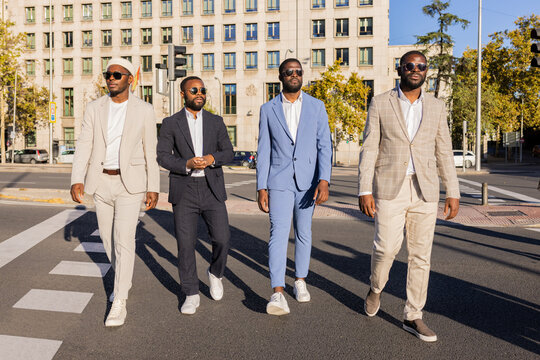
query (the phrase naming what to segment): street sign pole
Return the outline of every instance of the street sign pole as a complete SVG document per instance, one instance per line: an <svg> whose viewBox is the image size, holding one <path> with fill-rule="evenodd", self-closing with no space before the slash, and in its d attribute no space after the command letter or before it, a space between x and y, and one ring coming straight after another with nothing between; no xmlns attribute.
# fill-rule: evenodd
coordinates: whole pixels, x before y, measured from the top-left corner
<svg viewBox="0 0 540 360"><path fill-rule="evenodd" d="M52 17L53 15L52 0L49 0L49 164L53 164L53 115L51 111L53 102L53 64L52 53L53 41L54 37L52 31Z"/></svg>

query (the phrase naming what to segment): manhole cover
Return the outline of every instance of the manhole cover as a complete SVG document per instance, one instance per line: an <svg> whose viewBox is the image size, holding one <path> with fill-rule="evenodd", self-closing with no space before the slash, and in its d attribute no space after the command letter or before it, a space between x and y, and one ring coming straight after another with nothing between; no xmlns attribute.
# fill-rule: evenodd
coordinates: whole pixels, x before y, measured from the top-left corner
<svg viewBox="0 0 540 360"><path fill-rule="evenodd" d="M517 210L515 211L489 211L487 212L489 216L507 216L505 217L512 216L523 216L527 215L522 212Z"/></svg>

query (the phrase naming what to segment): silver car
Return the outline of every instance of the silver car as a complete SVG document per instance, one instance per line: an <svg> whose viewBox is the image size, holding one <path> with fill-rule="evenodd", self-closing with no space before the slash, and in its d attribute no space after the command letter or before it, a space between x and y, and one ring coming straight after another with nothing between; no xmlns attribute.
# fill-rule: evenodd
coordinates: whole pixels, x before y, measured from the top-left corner
<svg viewBox="0 0 540 360"><path fill-rule="evenodd" d="M43 163L49 161L49 155L46 149L23 149L19 154L15 154L15 162L28 163L34 164L37 163Z"/></svg>

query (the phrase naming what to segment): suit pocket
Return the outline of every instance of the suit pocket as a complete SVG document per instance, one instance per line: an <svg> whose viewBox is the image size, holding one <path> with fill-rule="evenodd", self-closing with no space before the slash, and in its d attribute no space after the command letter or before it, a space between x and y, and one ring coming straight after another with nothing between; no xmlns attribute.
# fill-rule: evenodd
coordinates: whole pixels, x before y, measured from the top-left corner
<svg viewBox="0 0 540 360"><path fill-rule="evenodd" d="M146 160L143 158L132 158L130 162L131 165L144 165L146 164Z"/></svg>

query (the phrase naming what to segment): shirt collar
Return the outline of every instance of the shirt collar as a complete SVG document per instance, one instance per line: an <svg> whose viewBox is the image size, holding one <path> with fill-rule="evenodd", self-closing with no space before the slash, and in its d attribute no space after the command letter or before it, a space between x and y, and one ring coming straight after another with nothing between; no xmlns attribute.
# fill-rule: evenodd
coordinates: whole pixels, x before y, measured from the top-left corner
<svg viewBox="0 0 540 360"><path fill-rule="evenodd" d="M410 103L410 101L404 94L401 89L399 85L397 86L398 90L398 97L399 99L408 103ZM423 102L424 94L423 90L421 90L421 93L419 97L413 104L419 102Z"/></svg>
<svg viewBox="0 0 540 360"><path fill-rule="evenodd" d="M195 117L191 112L186 109L185 108L186 116L189 120L194 120L202 118L202 108L198 113L197 111L197 115L196 119Z"/></svg>
<svg viewBox="0 0 540 360"><path fill-rule="evenodd" d="M298 103L296 102L302 103L303 95L303 91L300 91L300 94L296 101L293 103L286 98L283 94L283 92L281 92L281 98L283 103L292 104Z"/></svg>

